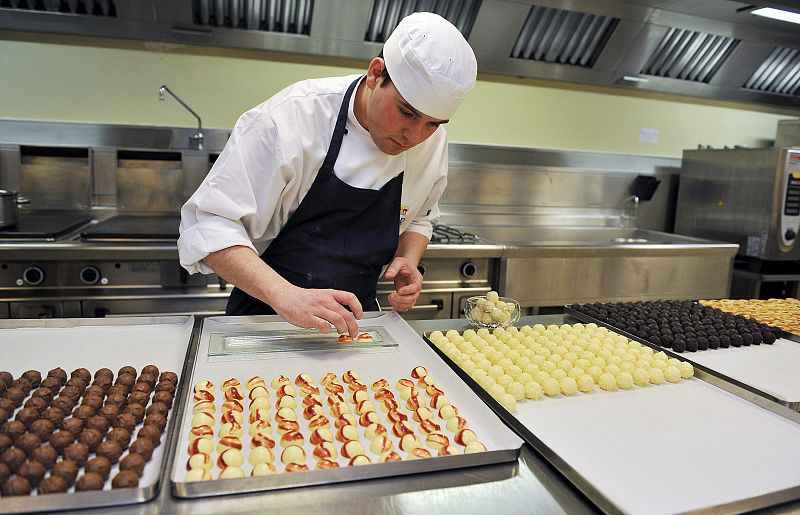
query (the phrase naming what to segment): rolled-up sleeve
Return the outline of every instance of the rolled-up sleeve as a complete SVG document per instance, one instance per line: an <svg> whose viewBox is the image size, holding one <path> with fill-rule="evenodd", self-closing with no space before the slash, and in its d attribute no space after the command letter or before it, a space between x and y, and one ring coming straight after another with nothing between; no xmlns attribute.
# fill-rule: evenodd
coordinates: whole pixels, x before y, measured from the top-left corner
<svg viewBox="0 0 800 515"><path fill-rule="evenodd" d="M281 194L292 177L291 167L283 160L274 120L264 113L248 112L239 119L228 142L203 183L184 205L181 210L180 236L177 243L181 265L192 274L198 273L214 273L202 260L211 253L234 246L246 246L256 251L254 241L269 242L271 238L265 236L281 201Z"/></svg>

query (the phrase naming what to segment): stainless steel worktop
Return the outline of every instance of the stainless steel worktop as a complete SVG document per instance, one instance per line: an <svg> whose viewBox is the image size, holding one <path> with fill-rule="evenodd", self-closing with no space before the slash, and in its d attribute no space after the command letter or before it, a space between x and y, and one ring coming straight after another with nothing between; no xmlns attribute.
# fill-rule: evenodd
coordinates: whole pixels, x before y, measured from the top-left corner
<svg viewBox="0 0 800 515"><path fill-rule="evenodd" d="M365 513L374 514L452 514L456 515L494 513L578 514L595 513L599 510L530 447L524 445L517 464L494 465L463 470L431 473L392 478L262 493L226 496L196 500L180 500L171 497L168 484L163 485L157 498L148 503L102 510L84 510L74 513L112 513L122 515L141 515L159 513L189 513L194 514L215 513L238 514L272 513L311 514L325 513L348 515ZM408 322L420 333L448 329L464 330L468 327L464 319L457 320L413 321ZM562 315L523 317L518 324L561 324L564 319ZM800 502L770 508L763 513L800 513ZM670 483L664 487L674 488Z"/></svg>

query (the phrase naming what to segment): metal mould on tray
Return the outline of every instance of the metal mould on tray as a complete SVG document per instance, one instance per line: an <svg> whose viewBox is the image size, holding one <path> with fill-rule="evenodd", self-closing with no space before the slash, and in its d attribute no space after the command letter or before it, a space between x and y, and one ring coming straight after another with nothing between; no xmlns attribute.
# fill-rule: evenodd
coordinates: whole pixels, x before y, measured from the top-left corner
<svg viewBox="0 0 800 515"><path fill-rule="evenodd" d="M397 347L397 343L392 336L381 327L365 327L360 330L357 337L353 338L346 335L330 334L325 334L313 329L286 329L241 333L234 332L220 333L211 333L209 345L209 356L227 356L292 352L328 351L337 350L361 350Z"/></svg>

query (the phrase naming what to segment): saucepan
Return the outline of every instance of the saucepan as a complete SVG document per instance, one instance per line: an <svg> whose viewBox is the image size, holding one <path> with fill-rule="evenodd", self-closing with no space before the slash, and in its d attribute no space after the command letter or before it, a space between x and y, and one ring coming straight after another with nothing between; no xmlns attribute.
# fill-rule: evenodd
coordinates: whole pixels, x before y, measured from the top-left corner
<svg viewBox="0 0 800 515"><path fill-rule="evenodd" d="M0 190L0 228L15 227L19 221L19 204L29 203L29 200L23 197L19 196L19 193L15 191Z"/></svg>

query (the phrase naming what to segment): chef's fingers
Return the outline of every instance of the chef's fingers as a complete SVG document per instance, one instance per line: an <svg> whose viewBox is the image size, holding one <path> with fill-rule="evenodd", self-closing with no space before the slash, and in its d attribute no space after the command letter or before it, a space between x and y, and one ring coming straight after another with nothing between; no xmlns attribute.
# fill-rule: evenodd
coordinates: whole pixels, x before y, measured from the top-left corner
<svg viewBox="0 0 800 515"><path fill-rule="evenodd" d="M331 330L331 325L329 322L318 316L310 316L310 323L309 328L314 328L325 334L329 333Z"/></svg>
<svg viewBox="0 0 800 515"><path fill-rule="evenodd" d="M421 282L416 282L416 281L409 284L401 287L396 290L397 293L401 295L412 295L420 292L422 287Z"/></svg>
<svg viewBox="0 0 800 515"><path fill-rule="evenodd" d="M334 326L339 334L349 334L354 337L358 334L351 331L348 324L344 316L333 309L325 308L321 308L316 314L316 316L323 319Z"/></svg>
<svg viewBox="0 0 800 515"><path fill-rule="evenodd" d="M324 317L336 327L340 334L348 333L351 337L356 337L358 333L358 324L353 313L344 308L344 306L338 303L333 303L333 305L327 308L327 316Z"/></svg>
<svg viewBox="0 0 800 515"><path fill-rule="evenodd" d="M393 279L399 274L404 275L408 275L412 273L408 264L406 260L401 258L395 258L388 266L384 275L385 279Z"/></svg>
<svg viewBox="0 0 800 515"><path fill-rule="evenodd" d="M361 319L363 313L363 309L357 297L353 293L340 290L332 290L334 298L338 303L349 307L355 319Z"/></svg>

